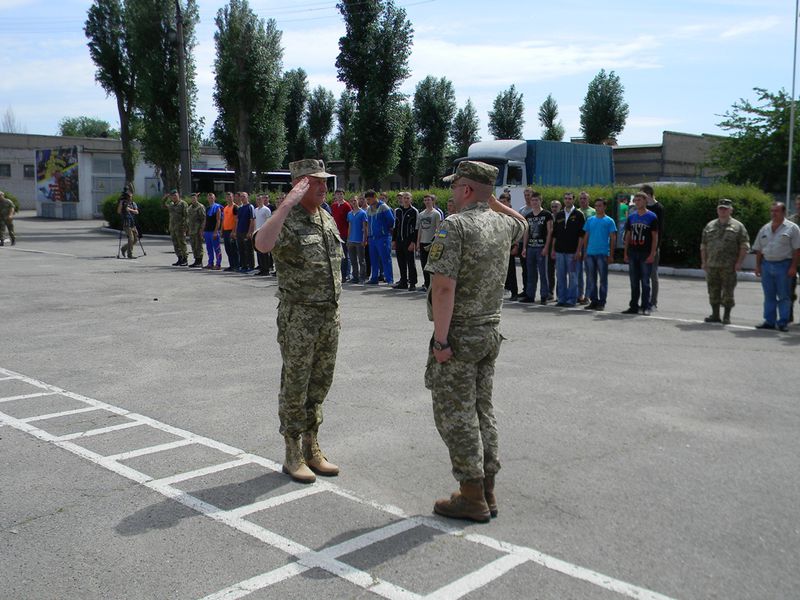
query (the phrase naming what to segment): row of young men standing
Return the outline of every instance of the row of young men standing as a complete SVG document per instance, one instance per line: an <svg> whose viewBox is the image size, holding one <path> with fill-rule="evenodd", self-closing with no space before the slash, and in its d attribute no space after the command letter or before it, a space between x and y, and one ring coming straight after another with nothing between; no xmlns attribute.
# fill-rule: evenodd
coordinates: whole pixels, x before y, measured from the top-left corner
<svg viewBox="0 0 800 600"><path fill-rule="evenodd" d="M573 192L564 193L564 205L557 201L551 203L551 212L542 208L541 194L528 188L524 193L526 205L520 212L528 221L528 230L521 245L511 248L506 286L512 293L512 300L535 303L538 290L541 305L553 299L556 291L557 306L570 307L580 304L591 310L604 310L607 298L608 282L608 265L612 263L617 237L617 224L606 212L605 199L596 199L594 208L590 207L588 192L580 192L579 207L575 206ZM661 232L663 228L663 207L653 197L653 189L645 185L634 198L636 210L627 215L624 230L624 261L630 265L631 299L626 314L649 314L657 302L658 287L657 270ZM517 294L515 254L521 257L523 276L523 295ZM510 205L508 194L502 194L501 200Z"/></svg>

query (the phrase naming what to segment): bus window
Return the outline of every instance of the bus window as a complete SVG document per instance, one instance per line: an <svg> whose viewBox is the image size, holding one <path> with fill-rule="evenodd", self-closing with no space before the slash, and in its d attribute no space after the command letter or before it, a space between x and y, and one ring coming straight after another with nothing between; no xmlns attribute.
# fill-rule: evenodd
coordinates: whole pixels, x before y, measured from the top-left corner
<svg viewBox="0 0 800 600"><path fill-rule="evenodd" d="M522 179L523 175L522 171L522 167L518 165L513 165L509 164L507 167L506 185L511 186L518 186L522 185Z"/></svg>

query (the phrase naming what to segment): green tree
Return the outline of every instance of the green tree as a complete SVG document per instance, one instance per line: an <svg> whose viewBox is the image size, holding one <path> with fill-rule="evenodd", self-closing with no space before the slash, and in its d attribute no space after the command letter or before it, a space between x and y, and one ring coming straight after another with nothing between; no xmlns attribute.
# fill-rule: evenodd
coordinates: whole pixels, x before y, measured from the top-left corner
<svg viewBox="0 0 800 600"><path fill-rule="evenodd" d="M726 180L738 184L753 183L766 192L774 193L785 192L786 188L790 123L791 96L783 89L774 94L763 88L754 88L757 98L755 102L743 99L733 104L731 110L727 111L718 126L731 133L730 137L721 139L712 152L712 159L715 165L727 172ZM796 190L800 181L800 135L794 137L792 190Z"/></svg>
<svg viewBox="0 0 800 600"><path fill-rule="evenodd" d="M336 107L336 100L332 92L322 86L318 86L312 92L308 102L307 124L309 137L314 148L315 157L327 160L331 157L325 156L325 143L333 128L334 114Z"/></svg>
<svg viewBox="0 0 800 600"><path fill-rule="evenodd" d="M493 110L489 112L489 132L497 139L521 139L524 122L524 111L523 94L517 92L513 83L510 88L498 94L493 103Z"/></svg>
<svg viewBox="0 0 800 600"><path fill-rule="evenodd" d="M137 84L131 52L129 31L126 22L126 10L121 0L95 0L88 11L84 32L88 40L89 53L97 68L94 78L108 94L115 96L120 125L119 136L122 146L122 161L127 185L133 186L137 153L133 143L136 128Z"/></svg>
<svg viewBox="0 0 800 600"><path fill-rule="evenodd" d="M230 0L228 6L219 9L215 20L217 28L214 36L216 48L214 101L218 109L218 116L213 127L219 148L225 146L224 156L235 159L229 162L237 172L236 181L237 189L251 192L252 152L253 138L263 134L259 130L266 112L273 107L275 96L281 96L281 75L282 59L281 34L272 18L266 23L254 13L246 0Z"/></svg>
<svg viewBox="0 0 800 600"><path fill-rule="evenodd" d="M580 108L580 123L584 138L587 143L599 144L616 137L624 129L629 112L629 106L624 100L624 88L619 77L612 71L607 73L602 69L589 84L584 102Z"/></svg>
<svg viewBox="0 0 800 600"><path fill-rule="evenodd" d="M82 116L80 117L63 117L59 123L58 135L64 136L81 137L104 138L120 139L120 132L111 128L111 126L107 121L97 118Z"/></svg>
<svg viewBox="0 0 800 600"><path fill-rule="evenodd" d="M546 99L539 108L538 116L540 124L544 129L541 139L552 141L562 141L565 133L563 125L558 119L558 103L549 93Z"/></svg>
<svg viewBox="0 0 800 600"><path fill-rule="evenodd" d="M356 107L355 95L349 89L342 92L336 107L337 123L337 138L339 149L339 157L343 162L343 185L344 189L348 189L350 181L350 171L354 163L355 157L355 137L354 122Z"/></svg>
<svg viewBox="0 0 800 600"><path fill-rule="evenodd" d="M469 98L464 107L458 110L453 120L451 131L451 137L454 147L456 158L467 156L469 146L474 143L480 140L479 132L480 126L477 111Z"/></svg>
<svg viewBox="0 0 800 600"><path fill-rule="evenodd" d="M127 0L125 4L125 20L128 33L132 68L136 82L136 96L137 111L141 116L141 133L139 137L145 159L158 168L165 188L178 187L180 156L179 83L178 50L175 40L176 6L174 0ZM179 0L186 3L182 5L184 43L186 54L186 76L187 104L190 138L195 154L199 145L202 123L195 118L195 110L197 91L195 83L195 66L192 51L195 45L195 29L199 18L196 0Z"/></svg>
<svg viewBox="0 0 800 600"><path fill-rule="evenodd" d="M417 132L417 128L414 120L412 107L405 102L400 105L400 116L399 121L401 129L397 170L403 181L404 187L410 187L411 179L415 172L418 160L419 148Z"/></svg>
<svg viewBox="0 0 800 600"><path fill-rule="evenodd" d="M300 67L286 72L283 77L283 84L287 101L285 116L285 123L287 147L287 155L285 164L304 158L307 144L307 132L303 132L303 127L305 123L309 91L306 72Z"/></svg>
<svg viewBox="0 0 800 600"><path fill-rule="evenodd" d="M402 96L398 92L399 85L410 75L408 64L413 36L413 29L404 9L396 7L392 0L342 0L336 5L344 19L347 34L339 39L340 52L336 61L338 77L356 95L356 112L354 122L356 145L356 162L365 181L374 186L395 168L398 158Z"/></svg>
<svg viewBox="0 0 800 600"><path fill-rule="evenodd" d="M420 162L418 170L421 184L425 186L430 186L442 171L444 167L445 150L449 139L449 133L456 110L455 94L452 83L444 77L438 79L432 76L428 76L417 85L414 96L413 111L414 122L419 136L419 143L421 150Z"/></svg>

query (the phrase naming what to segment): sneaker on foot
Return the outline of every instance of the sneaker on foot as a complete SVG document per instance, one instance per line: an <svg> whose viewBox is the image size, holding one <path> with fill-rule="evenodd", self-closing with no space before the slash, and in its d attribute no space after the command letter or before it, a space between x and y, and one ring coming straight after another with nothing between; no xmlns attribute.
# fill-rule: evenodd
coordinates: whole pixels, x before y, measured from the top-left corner
<svg viewBox="0 0 800 600"><path fill-rule="evenodd" d="M765 322L762 322L762 323L754 327L757 329L768 330L774 330L776 325Z"/></svg>
<svg viewBox="0 0 800 600"><path fill-rule="evenodd" d="M623 314L631 314L635 315L639 314L639 310L638 309L633 307L629 307L629 308L623 311L620 312Z"/></svg>

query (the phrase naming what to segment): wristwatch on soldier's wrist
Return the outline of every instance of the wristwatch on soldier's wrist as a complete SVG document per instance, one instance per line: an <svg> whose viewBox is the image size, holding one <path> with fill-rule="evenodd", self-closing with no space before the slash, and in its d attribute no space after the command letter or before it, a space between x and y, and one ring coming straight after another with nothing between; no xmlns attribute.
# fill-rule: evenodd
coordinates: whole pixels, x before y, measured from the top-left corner
<svg viewBox="0 0 800 600"><path fill-rule="evenodd" d="M448 342L446 342L442 343L437 340L434 339L433 344L432 346L434 350L438 351L442 351L447 349L451 347L450 346Z"/></svg>

